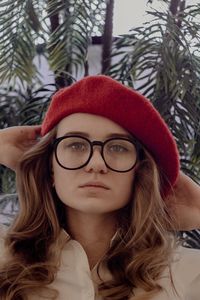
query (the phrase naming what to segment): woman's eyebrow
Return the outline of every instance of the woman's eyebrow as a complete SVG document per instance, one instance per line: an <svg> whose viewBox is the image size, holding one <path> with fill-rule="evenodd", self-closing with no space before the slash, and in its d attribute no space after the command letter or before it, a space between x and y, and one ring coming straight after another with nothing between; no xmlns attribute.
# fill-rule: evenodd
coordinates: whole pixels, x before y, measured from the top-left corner
<svg viewBox="0 0 200 300"><path fill-rule="evenodd" d="M126 138L130 139L133 137L129 134L117 133L113 133L108 135L105 137L110 138Z"/></svg>
<svg viewBox="0 0 200 300"><path fill-rule="evenodd" d="M111 133L107 135L106 134L105 138L126 138L130 139L133 137L129 134L119 133ZM85 133L87 132L77 131L71 131L66 133L62 136L77 135L78 135L88 138L92 137L89 135L91 134Z"/></svg>
<svg viewBox="0 0 200 300"><path fill-rule="evenodd" d="M89 138L91 136L89 134L81 131L71 131L66 133L62 136L76 135L77 135Z"/></svg>

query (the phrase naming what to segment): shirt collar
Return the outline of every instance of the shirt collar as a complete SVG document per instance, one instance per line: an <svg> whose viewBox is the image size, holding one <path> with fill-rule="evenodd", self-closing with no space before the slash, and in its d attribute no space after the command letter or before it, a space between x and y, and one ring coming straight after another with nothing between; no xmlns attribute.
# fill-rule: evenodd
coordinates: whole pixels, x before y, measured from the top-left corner
<svg viewBox="0 0 200 300"><path fill-rule="evenodd" d="M68 233L64 228L61 228L60 236L59 238L61 242L61 243L65 243L72 239L70 235ZM113 236L112 237L110 241L110 247L112 246L115 241L119 239L120 233L120 229L117 229Z"/></svg>

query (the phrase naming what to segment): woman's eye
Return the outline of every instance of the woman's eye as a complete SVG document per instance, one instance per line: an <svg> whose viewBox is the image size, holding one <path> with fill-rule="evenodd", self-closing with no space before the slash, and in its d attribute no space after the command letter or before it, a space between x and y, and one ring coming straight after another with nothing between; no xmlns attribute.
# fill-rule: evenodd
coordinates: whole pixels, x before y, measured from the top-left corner
<svg viewBox="0 0 200 300"><path fill-rule="evenodd" d="M87 147L86 146L84 143L78 142L75 142L71 143L67 143L63 144L63 149L66 151L85 151Z"/></svg>
<svg viewBox="0 0 200 300"><path fill-rule="evenodd" d="M123 152L127 152L127 149L124 147L120 145L113 145L110 147L110 151L113 152L118 152L116 153Z"/></svg>
<svg viewBox="0 0 200 300"><path fill-rule="evenodd" d="M73 150L84 151L86 149L86 145L82 143L74 143L69 145L68 144L68 148L72 149Z"/></svg>

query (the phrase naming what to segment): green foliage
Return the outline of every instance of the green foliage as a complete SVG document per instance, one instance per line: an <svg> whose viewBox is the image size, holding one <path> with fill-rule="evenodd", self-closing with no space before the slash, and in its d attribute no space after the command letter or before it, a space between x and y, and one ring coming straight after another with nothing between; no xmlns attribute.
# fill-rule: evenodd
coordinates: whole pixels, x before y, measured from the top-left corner
<svg viewBox="0 0 200 300"><path fill-rule="evenodd" d="M43 49L43 53L49 61L50 66L57 76L66 72L77 71L82 68L87 60L87 50L88 46L91 42L91 37L94 32L102 33L103 27L103 21L105 13L105 7L106 0L101 1L97 0L93 1L89 0L68 0L64 1L56 0L43 1L37 0L20 0L16 1L4 0L0 4L0 83L16 79L20 80L22 84L26 84L30 85L34 79L39 77L38 71L33 60L38 49ZM42 43L43 47L39 47Z"/></svg>
<svg viewBox="0 0 200 300"><path fill-rule="evenodd" d="M39 88L35 88L34 85L29 87L24 91L21 90L21 88L15 88L15 89L11 87L8 89L5 87L0 88L0 124L1 128L26 124L32 125L36 124L40 124L51 96L55 92L56 88L55 84L49 84L43 86Z"/></svg>
<svg viewBox="0 0 200 300"><path fill-rule="evenodd" d="M55 84L48 84L36 89L32 88L32 89L29 88L24 96L25 100L23 106L20 111L21 123L19 124L24 125L30 125L39 124L41 123L48 105L51 97L54 92L56 91L56 88Z"/></svg>
<svg viewBox="0 0 200 300"><path fill-rule="evenodd" d="M88 45L91 44L91 37L95 27L97 24L101 34L103 27L101 23L98 24L96 17L103 13L105 9L105 1L81 1L83 0L59 1L51 0L48 4L47 9L48 13L47 18L50 18L55 21L54 17L59 13L61 21L52 33L50 34L47 49L49 52L49 61L51 69L59 74L67 71L68 72L72 73L72 68L76 75L78 70L84 67L84 65L87 60Z"/></svg>
<svg viewBox="0 0 200 300"><path fill-rule="evenodd" d="M8 81L17 77L22 81L27 81L29 84L36 73L36 69L33 63L33 59L35 55L35 35L34 31L31 26L27 11L29 9L28 5L30 1L21 0L15 1L6 1L2 0L0 4L0 82L2 83Z"/></svg>

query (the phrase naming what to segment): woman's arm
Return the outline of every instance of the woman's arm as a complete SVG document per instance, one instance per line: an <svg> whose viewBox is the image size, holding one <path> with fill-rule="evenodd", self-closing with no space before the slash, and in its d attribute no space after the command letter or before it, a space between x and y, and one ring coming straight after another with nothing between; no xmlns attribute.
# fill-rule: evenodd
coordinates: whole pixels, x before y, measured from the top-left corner
<svg viewBox="0 0 200 300"><path fill-rule="evenodd" d="M174 194L172 194L168 197L167 202L169 206L171 214L177 219L178 223L179 230L183 230L188 231L186 230L200 229L200 186L196 183L188 176L181 171L178 178L177 182L174 188Z"/></svg>
<svg viewBox="0 0 200 300"><path fill-rule="evenodd" d="M37 138L40 133L40 126L36 125L37 126L22 126L10 127L5 129L1 129L0 132L0 164L4 165L9 168L13 170L15 170L18 162L23 153L37 141Z"/></svg>

